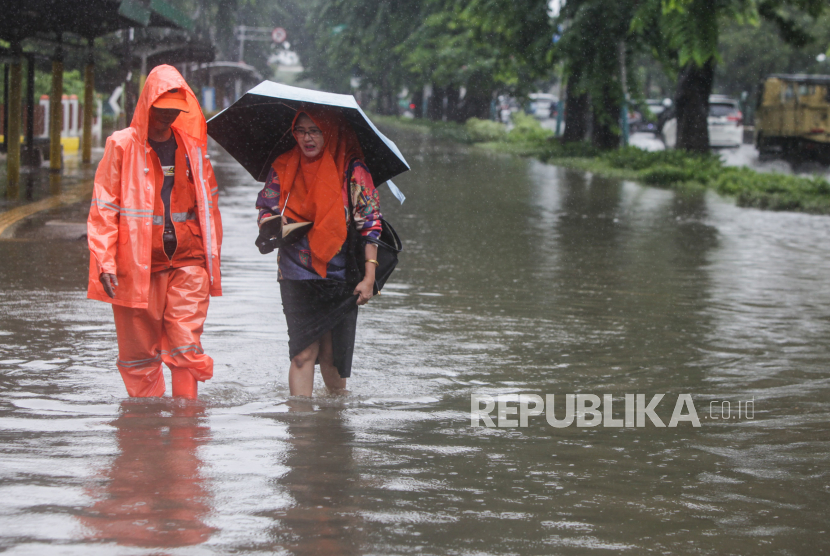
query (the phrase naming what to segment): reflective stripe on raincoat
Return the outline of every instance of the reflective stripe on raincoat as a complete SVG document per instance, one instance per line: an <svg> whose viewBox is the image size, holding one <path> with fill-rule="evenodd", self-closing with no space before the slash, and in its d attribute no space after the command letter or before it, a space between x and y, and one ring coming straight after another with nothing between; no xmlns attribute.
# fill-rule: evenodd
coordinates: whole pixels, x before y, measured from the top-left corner
<svg viewBox="0 0 830 556"><path fill-rule="evenodd" d="M182 112L172 125L179 133L192 166L196 191L198 215L206 257L205 265L210 281L210 296L221 296L220 259L221 255L222 227L218 204L218 189L207 152L206 122L196 97L179 73L172 66L162 65L151 70L140 96L130 127L116 132L107 139L105 153L96 171L92 201L88 221L88 241L91 254L87 297L127 307L147 308L150 283L153 217L155 196L156 170L150 159L151 148L147 140L150 106L162 93L175 88L185 89L189 108L189 113ZM101 273L116 274L118 281L114 300L106 294L99 278Z"/></svg>

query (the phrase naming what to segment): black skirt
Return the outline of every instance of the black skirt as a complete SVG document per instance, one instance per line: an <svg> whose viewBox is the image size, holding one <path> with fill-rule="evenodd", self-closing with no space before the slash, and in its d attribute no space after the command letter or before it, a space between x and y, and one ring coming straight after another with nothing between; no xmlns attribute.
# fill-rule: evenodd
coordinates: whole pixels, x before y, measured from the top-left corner
<svg viewBox="0 0 830 556"><path fill-rule="evenodd" d="M289 339L289 356L291 360L310 345L321 338L326 332L331 331L334 364L341 378L350 378L355 339L358 309L357 302L358 296L353 293L355 287L349 287L346 283L328 279L315 279L311 280L283 280L279 282L284 313L286 317Z"/></svg>

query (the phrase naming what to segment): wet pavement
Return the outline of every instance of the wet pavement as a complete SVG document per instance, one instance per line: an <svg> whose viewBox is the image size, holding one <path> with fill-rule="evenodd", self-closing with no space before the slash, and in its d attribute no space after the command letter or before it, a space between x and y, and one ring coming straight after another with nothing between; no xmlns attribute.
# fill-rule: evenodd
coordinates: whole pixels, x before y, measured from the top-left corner
<svg viewBox="0 0 830 556"><path fill-rule="evenodd" d="M394 136L414 171L395 180L409 197L403 207L382 187L382 208L405 242L400 266L381 296L361 310L350 396L327 398L319 382L314 404L287 404L287 343L273 256L261 256L255 248L254 198L259 187L234 161L214 152L225 231L223 263L225 297L212 299L202 345L216 360L215 378L201 388L200 402L127 400L115 365L115 334L109 305L84 299L88 256L84 240L41 236L49 222L82 222L84 208L68 207L41 214L18 228L15 241L0 241L0 550L12 555L393 554L461 555L510 554L819 554L829 550L830 452L830 318L830 217L740 209L711 193L681 194L411 136ZM557 405L570 393L613 396L616 417L622 418L625 395L667 395L656 411L666 424L679 394L691 394L701 425L555 428L539 415L520 428L470 427L471 394L505 395L554 394Z"/></svg>

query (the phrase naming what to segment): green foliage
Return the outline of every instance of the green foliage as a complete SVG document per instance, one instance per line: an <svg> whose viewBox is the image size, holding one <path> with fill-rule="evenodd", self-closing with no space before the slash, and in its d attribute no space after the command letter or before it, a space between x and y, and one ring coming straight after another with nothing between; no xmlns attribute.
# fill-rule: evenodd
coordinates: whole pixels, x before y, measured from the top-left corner
<svg viewBox="0 0 830 556"><path fill-rule="evenodd" d="M84 91L84 78L82 72L78 70L72 70L63 72L63 94L68 95L77 95L79 99L83 99ZM35 71L35 102L38 102L42 95L51 95L52 77L51 72Z"/></svg>
<svg viewBox="0 0 830 556"><path fill-rule="evenodd" d="M641 179L646 184L662 187L670 187L675 184L694 181L697 176L693 170L687 168L665 165L659 165L652 168L647 169L642 172Z"/></svg>
<svg viewBox="0 0 830 556"><path fill-rule="evenodd" d="M692 182L716 191L723 195L735 197L739 206L753 207L771 210L787 210L830 214L830 182L820 177L809 178L775 173L760 173L748 168L725 167L717 157L692 155L681 151L665 151L649 153L633 148L602 155L603 161L614 167L623 167L639 170L639 180L647 184L660 187L681 188Z"/></svg>
<svg viewBox="0 0 830 556"><path fill-rule="evenodd" d="M319 0L309 12L305 30L314 41L301 52L306 74L320 84L324 89L345 92L351 92L350 82L352 77L360 78L360 90L378 90L388 96L399 91L408 72L403 66L401 54L396 50L418 26L424 16L422 3L415 0Z"/></svg>
<svg viewBox="0 0 830 556"><path fill-rule="evenodd" d="M603 159L613 167L637 170L645 170L657 167L672 167L692 170L696 173L706 172L720 166L720 161L716 155L695 155L676 150L647 151L631 146L620 149L603 154Z"/></svg>
<svg viewBox="0 0 830 556"><path fill-rule="evenodd" d="M825 51L830 41L830 14L826 14L814 22L805 22L805 29L817 40L802 48L797 48L784 41L776 32L776 25L764 20L757 26L732 23L724 27L721 34L719 46L722 62L717 65L714 92L738 96L744 91L749 92L749 97L754 103L756 87L765 77L773 73L830 73L830 67L815 60L816 56Z"/></svg>
<svg viewBox="0 0 830 556"><path fill-rule="evenodd" d="M621 105L627 91L623 91L621 79L620 44L624 47L623 55L630 66L632 54L640 49L639 37L628 33L637 3L633 0L569 0L563 7L556 23L565 29L556 50L557 57L563 60L570 87L575 84L574 92L588 93L591 101L591 110L600 123L619 133L618 119Z"/></svg>
<svg viewBox="0 0 830 556"><path fill-rule="evenodd" d="M372 121L379 125L386 126L430 136L435 139L449 141L459 143L469 144L480 141L474 141L467 127L464 125L453 122L433 121L420 119L416 120L405 118L374 114L370 114Z"/></svg>
<svg viewBox="0 0 830 556"><path fill-rule="evenodd" d="M358 83L357 89L380 101L373 109L388 113L394 111L395 95L405 87L411 92L418 91L425 85L432 85L455 100L462 86L466 91L462 115L486 115L494 91L507 91L520 95L533 89L535 79L549 77L552 27L546 0L316 0L308 10L306 33L312 39L299 50L307 75L325 89L350 93L352 83Z"/></svg>
<svg viewBox="0 0 830 556"><path fill-rule="evenodd" d="M464 126L472 142L490 142L499 141L505 138L507 134L505 126L499 122L488 120L484 120L476 118L469 118Z"/></svg>
<svg viewBox="0 0 830 556"><path fill-rule="evenodd" d="M440 121L434 122L430 121L428 125L431 135L438 139L447 140L460 143L473 143L474 141L465 126L454 122L444 122Z"/></svg>
<svg viewBox="0 0 830 556"><path fill-rule="evenodd" d="M507 140L516 143L533 143L544 142L553 136L553 132L543 128L537 119L520 111L512 114L512 119L514 126L507 135Z"/></svg>

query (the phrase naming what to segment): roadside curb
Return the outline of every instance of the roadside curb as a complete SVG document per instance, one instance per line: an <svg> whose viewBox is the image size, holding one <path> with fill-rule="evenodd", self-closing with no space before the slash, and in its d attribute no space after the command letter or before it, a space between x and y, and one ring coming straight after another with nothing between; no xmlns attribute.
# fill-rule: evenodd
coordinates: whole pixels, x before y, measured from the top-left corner
<svg viewBox="0 0 830 556"><path fill-rule="evenodd" d="M93 179L82 181L61 194L23 205L0 213L0 240L11 240L18 225L25 219L42 211L65 205L75 204L91 197L93 188Z"/></svg>

